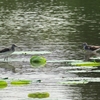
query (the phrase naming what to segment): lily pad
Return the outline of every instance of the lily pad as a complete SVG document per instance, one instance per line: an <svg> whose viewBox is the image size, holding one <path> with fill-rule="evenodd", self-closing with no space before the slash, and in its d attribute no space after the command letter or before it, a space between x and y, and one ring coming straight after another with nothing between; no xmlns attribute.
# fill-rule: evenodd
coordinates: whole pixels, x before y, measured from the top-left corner
<svg viewBox="0 0 100 100"><path fill-rule="evenodd" d="M71 65L76 66L100 66L100 62L82 62L78 63L71 63Z"/></svg>
<svg viewBox="0 0 100 100"><path fill-rule="evenodd" d="M3 80L0 80L0 88L4 88L7 87L7 82Z"/></svg>
<svg viewBox="0 0 100 100"><path fill-rule="evenodd" d="M32 56L30 60L30 64L34 67L43 66L46 64L46 58L45 58L41 56Z"/></svg>
<svg viewBox="0 0 100 100"><path fill-rule="evenodd" d="M76 80L70 80L72 81L68 81L60 82L60 84L67 85L72 85L83 84L87 84L89 82L85 80L78 80L74 81Z"/></svg>
<svg viewBox="0 0 100 100"><path fill-rule="evenodd" d="M14 80L10 82L12 83L10 84L15 85L26 85L31 83L31 80Z"/></svg>
<svg viewBox="0 0 100 100"><path fill-rule="evenodd" d="M28 97L33 98L46 98L50 96L51 95L47 92L36 92L34 93L30 93L29 92Z"/></svg>

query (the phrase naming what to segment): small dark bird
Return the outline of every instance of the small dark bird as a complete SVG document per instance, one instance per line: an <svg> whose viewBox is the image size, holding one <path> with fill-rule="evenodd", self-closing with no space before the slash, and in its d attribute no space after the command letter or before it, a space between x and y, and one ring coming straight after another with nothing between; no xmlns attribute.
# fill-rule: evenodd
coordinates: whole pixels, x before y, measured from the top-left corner
<svg viewBox="0 0 100 100"><path fill-rule="evenodd" d="M4 60L9 58L8 57L8 56L15 51L15 47L18 47L14 44L11 44L13 45L9 48L5 48L1 50L0 51L0 55L6 55L6 58L5 56Z"/></svg>
<svg viewBox="0 0 100 100"><path fill-rule="evenodd" d="M83 43L82 45L84 50L92 51L95 52L100 50L100 46L88 45L87 43Z"/></svg>
<svg viewBox="0 0 100 100"><path fill-rule="evenodd" d="M96 52L100 50L100 46L88 45L87 43L83 43L82 46L85 51L86 51L84 57L85 61L88 61L90 57L95 57L99 54Z"/></svg>

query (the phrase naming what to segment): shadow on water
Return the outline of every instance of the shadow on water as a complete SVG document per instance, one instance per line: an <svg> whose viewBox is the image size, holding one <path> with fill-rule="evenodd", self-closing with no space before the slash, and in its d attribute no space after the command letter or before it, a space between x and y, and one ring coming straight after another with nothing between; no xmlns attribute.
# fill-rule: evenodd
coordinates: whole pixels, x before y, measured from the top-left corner
<svg viewBox="0 0 100 100"><path fill-rule="evenodd" d="M15 67L10 64L6 62L4 63L5 62L1 63L0 61L0 70L1 68L6 70L3 72L7 71L12 71L13 73L17 72L15 70Z"/></svg>

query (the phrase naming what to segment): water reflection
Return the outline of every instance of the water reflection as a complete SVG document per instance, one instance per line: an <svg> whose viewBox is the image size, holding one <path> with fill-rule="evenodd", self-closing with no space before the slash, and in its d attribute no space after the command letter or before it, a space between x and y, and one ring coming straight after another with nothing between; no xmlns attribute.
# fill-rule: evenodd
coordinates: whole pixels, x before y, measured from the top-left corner
<svg viewBox="0 0 100 100"><path fill-rule="evenodd" d="M12 65L6 62L7 63L1 63L0 61L0 68L2 68L1 71L2 74L2 69L5 69L4 73L6 71L12 71L13 73L17 72L15 71L15 67Z"/></svg>

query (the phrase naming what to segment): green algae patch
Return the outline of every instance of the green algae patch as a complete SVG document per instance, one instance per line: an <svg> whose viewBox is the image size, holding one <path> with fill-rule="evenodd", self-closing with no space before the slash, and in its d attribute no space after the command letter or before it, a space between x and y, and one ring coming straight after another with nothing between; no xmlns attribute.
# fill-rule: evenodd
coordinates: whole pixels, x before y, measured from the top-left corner
<svg viewBox="0 0 100 100"><path fill-rule="evenodd" d="M33 81L29 80L12 80L11 83L13 85L26 85L31 83Z"/></svg>
<svg viewBox="0 0 100 100"><path fill-rule="evenodd" d="M7 87L7 82L3 80L0 80L0 89Z"/></svg>
<svg viewBox="0 0 100 100"><path fill-rule="evenodd" d="M41 56L32 56L30 59L30 64L34 67L44 66L46 63L46 58L45 58Z"/></svg>
<svg viewBox="0 0 100 100"><path fill-rule="evenodd" d="M47 98L51 95L47 92L37 92L33 93L29 93L28 96L28 97L33 98Z"/></svg>

